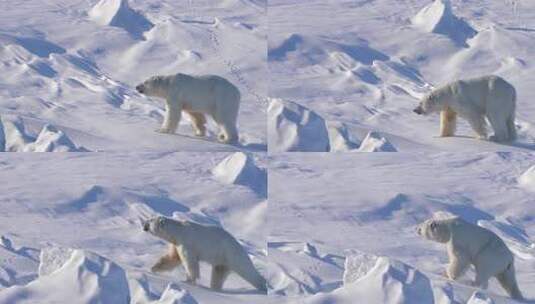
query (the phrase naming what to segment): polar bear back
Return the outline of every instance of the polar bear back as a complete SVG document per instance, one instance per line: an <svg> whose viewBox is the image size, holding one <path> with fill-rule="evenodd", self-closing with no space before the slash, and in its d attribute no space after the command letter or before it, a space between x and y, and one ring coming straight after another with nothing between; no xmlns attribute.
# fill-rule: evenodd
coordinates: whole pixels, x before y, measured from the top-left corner
<svg viewBox="0 0 535 304"><path fill-rule="evenodd" d="M247 255L240 243L229 233L220 227L209 225L203 225L192 222L184 221L180 222L176 221L171 221L169 225L169 231L176 239L178 244L183 246L194 252L198 256L200 260L207 262L214 265L229 264L229 257Z"/></svg>
<svg viewBox="0 0 535 304"><path fill-rule="evenodd" d="M484 113L491 109L496 108L501 111L514 109L516 98L516 91L512 85L499 76L490 75L486 76L464 80L458 80L446 86L445 88L451 91L453 99L451 102L456 103L469 104L477 108L480 112Z"/></svg>
<svg viewBox="0 0 535 304"><path fill-rule="evenodd" d="M171 88L174 91L170 92L171 98L179 100L182 104L184 109L194 112L209 113L215 112L215 108L219 106L230 107L234 108L239 106L241 96L238 88L229 81L222 77L214 75L194 76L179 73L170 77Z"/></svg>
<svg viewBox="0 0 535 304"><path fill-rule="evenodd" d="M476 225L467 222L459 218L453 218L451 219L445 220L445 224L449 227L451 237L450 241L452 246L461 250L465 253L474 258L476 257L484 251L492 251L494 255L505 257L508 262L513 258L512 254L504 242L495 234L491 231Z"/></svg>

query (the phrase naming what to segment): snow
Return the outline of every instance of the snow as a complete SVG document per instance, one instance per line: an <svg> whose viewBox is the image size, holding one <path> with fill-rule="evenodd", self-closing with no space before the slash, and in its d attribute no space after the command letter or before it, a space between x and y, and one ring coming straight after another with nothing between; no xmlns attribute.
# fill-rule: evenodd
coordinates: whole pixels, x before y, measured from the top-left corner
<svg viewBox="0 0 535 304"><path fill-rule="evenodd" d="M362 142L358 150L360 152L397 152L396 148L383 136L377 132L369 132Z"/></svg>
<svg viewBox="0 0 535 304"><path fill-rule="evenodd" d="M268 17L268 67L270 75L270 98L292 101L315 113L329 123L340 123L346 126L348 136L358 145L369 132L379 132L400 152L437 152L524 151L535 150L535 131L534 127L535 105L531 101L534 94L534 36L535 4L529 1L501 1L419 0L403 1L381 0L367 1L275 0L269 2ZM516 142L503 144L475 139L475 134L465 120L459 119L456 137L439 138L439 115L417 116L412 111L422 97L433 89L457 79L465 79L491 74L501 76L514 85L518 93L516 125L519 136ZM317 141L323 142L323 135L317 135Z"/></svg>
<svg viewBox="0 0 535 304"><path fill-rule="evenodd" d="M262 196L266 198L267 192L267 172L265 169L257 167L252 156L241 152L236 152L221 161L212 171L213 174L216 180L226 184L237 184L249 187Z"/></svg>
<svg viewBox="0 0 535 304"><path fill-rule="evenodd" d="M453 14L450 0L436 0L420 10L411 20L416 27L426 32L442 34L447 36L454 41L462 46L466 46L466 40L474 36L478 33L467 23Z"/></svg>
<svg viewBox="0 0 535 304"><path fill-rule="evenodd" d="M115 153L5 153L0 161L0 201L3 211L0 217L0 303L68 303L75 299L78 303L278 303L277 299L263 295L234 273L230 275L221 293L209 289L211 268L201 262L201 279L196 286L186 283L184 269L180 267L171 272L156 274L149 270L159 257L167 252L167 244L143 231L141 221L155 215L161 215L208 224L219 225L232 234L243 246L260 272L267 276L266 240L268 231L267 218L267 199L252 189L267 188L265 179L248 180L249 186L222 182L214 178L212 171L219 164L236 155L227 152L201 153L137 152ZM244 169L249 175L252 163L257 171L266 172L266 156L262 154L251 154Z"/></svg>
<svg viewBox="0 0 535 304"><path fill-rule="evenodd" d="M269 151L274 153L281 152L301 151L306 152L324 152L329 151L329 137L326 125L325 120L314 112L296 103L279 99L272 99L268 109Z"/></svg>
<svg viewBox="0 0 535 304"><path fill-rule="evenodd" d="M355 303L355 299L366 299L366 303L466 303L470 300L498 303L519 303L510 298L494 278L486 291L471 286L475 274L472 267L458 281L450 281L443 274L448 263L448 258L445 245L427 240L417 235L415 229L418 224L430 218L445 218L456 216L495 232L504 241L514 254L518 284L527 299L535 299L535 292L530 288L535 282L535 221L533 217L533 192L518 186L518 177L532 166L534 154L517 152L473 153L400 153L290 153L274 156L269 170L269 222L268 255L270 263L269 281L275 294L288 296L290 302L309 303Z"/></svg>
<svg viewBox="0 0 535 304"><path fill-rule="evenodd" d="M520 186L524 188L535 192L535 165L528 169L519 177L518 182Z"/></svg>
<svg viewBox="0 0 535 304"><path fill-rule="evenodd" d="M0 73L4 75L0 81L0 113L3 119L17 121L18 128L25 130L27 137L36 138L45 125L50 125L64 133L74 145L93 151L266 151L267 72L265 2L245 1L221 1L216 4L205 1L166 1L106 0L76 1L53 0L28 2L10 1L1 3L0 23ZM155 131L163 121L164 105L162 99L146 97L136 92L134 87L151 76L159 74L167 75L179 72L196 75L213 74L225 77L240 89L242 97L238 122L240 142L231 146L217 142L218 127L210 118L207 138L198 138L193 135L188 116L184 114L176 135L159 134ZM13 129L4 131L0 144L7 137L18 136Z"/></svg>
<svg viewBox="0 0 535 304"><path fill-rule="evenodd" d="M421 0L306 0L187 0L52 0L48 1L0 1L0 152L101 152L105 153L0 153L0 304L23 303L164 303L352 303L476 303L515 304L494 279L485 291L472 286L475 271L471 269L456 282L443 276L448 260L445 246L419 237L413 229L425 219L458 216L497 234L513 252L520 291L532 302L535 296L535 228L535 155L535 85L535 4L531 1ZM142 231L141 221L159 215L222 227L240 242L268 283L267 297L238 276L231 273L221 293L210 290L210 266L202 263L198 285L187 283L183 266L166 273L151 273L150 268L165 251L168 244ZM477 140L466 120L459 119L456 137L439 138L439 116L416 116L411 110L433 89L456 79L497 74L513 84L517 91L516 142L505 143ZM151 76L179 73L199 75L214 74L227 78L240 89L242 100L238 121L240 142L230 145L217 142L218 125L209 118L206 139L193 136L189 115L184 115L175 135L156 133L165 112L162 100L137 93L134 87Z"/></svg>
<svg viewBox="0 0 535 304"><path fill-rule="evenodd" d="M60 268L35 280L24 286L17 286L7 289L0 294L0 302L5 303L34 303L38 302L47 303L66 303L75 299L81 303L126 303L129 301L128 284L124 270L116 264L94 253L81 250L72 250L71 255ZM61 285L61 292L50 292L57 289Z"/></svg>

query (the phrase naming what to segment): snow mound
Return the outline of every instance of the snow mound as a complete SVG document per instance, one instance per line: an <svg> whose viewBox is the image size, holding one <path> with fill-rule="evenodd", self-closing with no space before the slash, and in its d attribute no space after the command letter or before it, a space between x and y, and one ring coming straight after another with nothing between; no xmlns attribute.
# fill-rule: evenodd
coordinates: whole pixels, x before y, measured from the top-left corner
<svg viewBox="0 0 535 304"><path fill-rule="evenodd" d="M342 123L336 122L327 122L327 126L329 139L330 152L344 152L352 150L358 147L359 145L351 140L349 132L346 125Z"/></svg>
<svg viewBox="0 0 535 304"><path fill-rule="evenodd" d="M467 304L494 304L494 301L489 297L480 291L475 291L477 292L474 292L468 301Z"/></svg>
<svg viewBox="0 0 535 304"><path fill-rule="evenodd" d="M162 294L159 300L152 303L157 304L197 304L198 302L186 291L181 289L177 284L171 283L166 288Z"/></svg>
<svg viewBox="0 0 535 304"><path fill-rule="evenodd" d="M434 303L434 298L431 283L429 279L419 271L410 266L399 261L384 257L380 257L369 255L357 254L353 256L346 257L346 266L350 266L344 271L344 285L330 293L326 294L319 294L311 298L307 303L354 303L354 299L364 298L370 303Z"/></svg>
<svg viewBox="0 0 535 304"><path fill-rule="evenodd" d="M296 103L273 98L268 108L268 139L270 152L290 152L294 151L305 152L325 152L329 151L329 137L325 121L324 119L314 112Z"/></svg>
<svg viewBox="0 0 535 304"><path fill-rule="evenodd" d="M373 255L368 254L361 252L355 251L351 254L347 255L345 261L344 266L343 281L343 285L345 286L357 281L363 277L373 269L377 263L378 257Z"/></svg>
<svg viewBox="0 0 535 304"><path fill-rule="evenodd" d="M37 152L75 152L84 151L85 149L76 147L76 146L65 133L59 130L53 126L46 124L43 128L34 142L28 146L28 151Z"/></svg>
<svg viewBox="0 0 535 304"><path fill-rule="evenodd" d="M527 190L535 192L535 166L532 166L518 178L518 182L521 187Z"/></svg>
<svg viewBox="0 0 535 304"><path fill-rule="evenodd" d="M12 239L2 235L0 238L0 259L1 263L0 270L0 292L4 288L16 285L24 285L35 279L37 276L36 271L38 267L38 263L39 251L36 249L23 246L17 246Z"/></svg>
<svg viewBox="0 0 535 304"><path fill-rule="evenodd" d="M470 25L463 20L453 14L450 1L448 0L436 0L431 3L420 10L417 15L412 18L413 25L423 31L433 33L441 34L447 36L455 42L464 46L466 45L466 40L476 35L477 31L473 29Z"/></svg>
<svg viewBox="0 0 535 304"><path fill-rule="evenodd" d="M373 131L368 133L364 140L362 142L357 152L397 152L397 149L383 136L378 132Z"/></svg>
<svg viewBox="0 0 535 304"><path fill-rule="evenodd" d="M212 171L214 178L219 181L226 184L237 184L249 187L250 188L257 193L263 196L267 196L267 173L265 169L257 166L250 155L242 152L236 152L222 160Z"/></svg>
<svg viewBox="0 0 535 304"><path fill-rule="evenodd" d="M40 262L38 270L39 277L42 277L48 275L61 268L71 257L73 253L73 249L69 248L57 247L52 246L42 249L40 255Z"/></svg>
<svg viewBox="0 0 535 304"><path fill-rule="evenodd" d="M330 39L323 38L319 38L312 36L296 34L292 34L275 46L268 49L268 57L269 61L284 61L290 59L300 66L320 64L324 64L346 62L346 63L370 65L375 61L382 61L390 59L387 55L368 46L368 43L362 39L353 40L350 44L336 42Z"/></svg>
<svg viewBox="0 0 535 304"><path fill-rule="evenodd" d="M0 151L4 152L87 152L88 150L82 147L77 147L65 133L53 126L48 124L43 127L37 137L35 138L27 133L23 121L20 119L0 119Z"/></svg>
<svg viewBox="0 0 535 304"><path fill-rule="evenodd" d="M47 249L42 256L45 258L39 268L44 275L24 286L11 287L0 293L0 303L70 303L74 298L79 303L126 303L130 302L128 284L125 271L116 264L94 253L83 250L73 249ZM55 292L60 287L63 292ZM64 261L63 265L59 264Z"/></svg>
<svg viewBox="0 0 535 304"><path fill-rule="evenodd" d="M153 24L142 15L129 7L128 0L100 0L88 13L90 19L96 23L103 26L108 25L123 28L133 36L137 38L142 38L142 33L153 28Z"/></svg>

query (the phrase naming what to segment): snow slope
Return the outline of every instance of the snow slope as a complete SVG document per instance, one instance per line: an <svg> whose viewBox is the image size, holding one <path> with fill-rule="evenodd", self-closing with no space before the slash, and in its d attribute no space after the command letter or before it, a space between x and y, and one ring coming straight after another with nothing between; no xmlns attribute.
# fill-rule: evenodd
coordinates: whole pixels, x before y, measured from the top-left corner
<svg viewBox="0 0 535 304"><path fill-rule="evenodd" d="M212 170L232 153L88 153L31 154L5 153L0 161L0 205L3 211L0 217L0 303L69 303L74 299L79 303L217 303L269 303L277 300L259 293L249 284L234 274L230 276L222 292L214 292L208 288L211 268L201 264L201 279L197 287L186 283L183 268L161 274L150 273L150 268L167 250L167 245L142 230L141 220L157 214L195 221L204 224L221 225L241 242L259 271L267 275L266 241L268 230L266 215L267 205L266 195L256 189L266 189L266 180L259 179L246 185L221 182L213 176ZM228 175L238 172L246 176L266 169L266 157L260 154L248 155L247 167L237 163L219 170Z"/></svg>
<svg viewBox="0 0 535 304"><path fill-rule="evenodd" d="M535 74L535 2L528 1L402 0L322 1L273 0L269 2L268 56L270 79L270 96L298 103L319 115L329 122L344 123L354 142L361 142L370 131L380 132L399 152L422 151L522 151L535 149L535 106L533 102ZM500 75L514 84L518 92L517 117L518 141L509 145L474 140L472 131L466 122L461 120L457 138L438 138L439 122L438 115L423 118L411 112L421 97L432 88L459 78L469 78L486 74Z"/></svg>
<svg viewBox="0 0 535 304"><path fill-rule="evenodd" d="M76 145L92 151L134 150L199 151L266 150L265 114L267 107L267 68L265 22L265 2L231 0L214 3L210 1L181 1L99 0L83 1L52 0L48 1L3 1L0 6L0 72L3 76L0 82L0 117L5 121L10 120L19 121L24 129L23 137L36 137L44 125L51 125L60 130ZM215 139L216 124L209 121L210 138L201 140L194 137L187 117L182 121L177 133L189 136L171 136L154 132L163 120L163 104L161 100L144 97L134 90L135 85L155 74L173 74L178 72L196 74L215 74L225 77L238 86L242 94L242 103L239 116L240 144L233 146L219 144Z"/></svg>
<svg viewBox="0 0 535 304"><path fill-rule="evenodd" d="M528 175L535 162L534 154L516 152L476 153L443 153L437 154L402 153L342 154L295 153L277 156L270 164L269 195L269 221L268 254L270 265L270 281L274 294L285 295L297 303L466 303L470 300L490 298L495 303L516 303L508 297L495 280L491 280L488 291L479 291L469 285L475 277L472 269L457 282L448 281L442 274L448 262L445 245L424 240L415 233L415 225L429 218L456 215L493 231L503 239L515 255L515 264L519 285L526 298L535 300L535 293L532 287L535 281L535 213L533 193L524 187L520 177Z"/></svg>

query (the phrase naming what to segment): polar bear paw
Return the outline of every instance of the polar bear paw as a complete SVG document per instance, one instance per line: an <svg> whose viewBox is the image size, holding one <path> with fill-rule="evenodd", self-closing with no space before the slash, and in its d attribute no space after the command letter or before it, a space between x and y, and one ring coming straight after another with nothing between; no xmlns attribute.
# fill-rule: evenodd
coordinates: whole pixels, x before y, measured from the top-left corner
<svg viewBox="0 0 535 304"><path fill-rule="evenodd" d="M166 128L159 128L154 131L156 132L166 134L172 134L175 132L171 130Z"/></svg>

